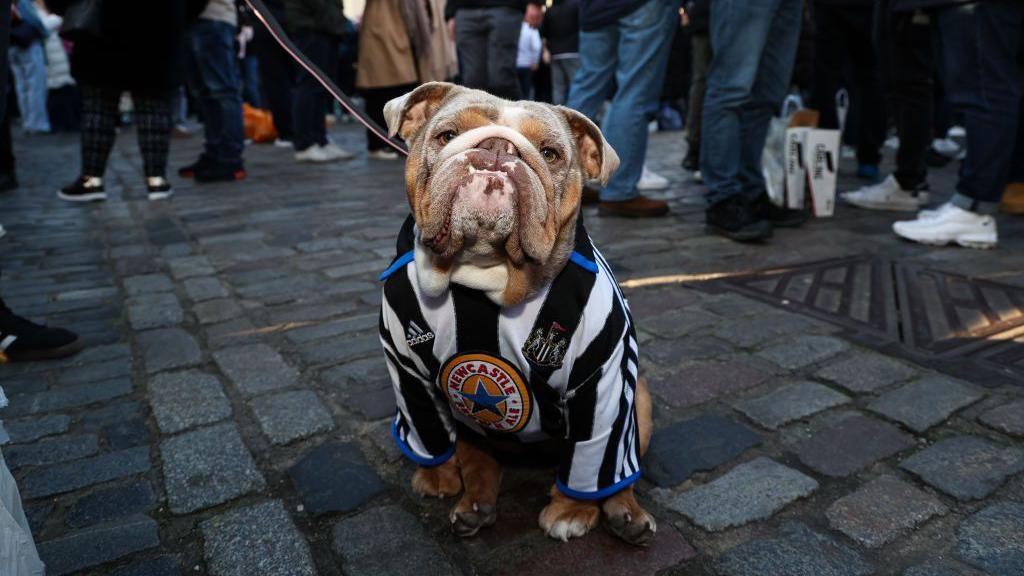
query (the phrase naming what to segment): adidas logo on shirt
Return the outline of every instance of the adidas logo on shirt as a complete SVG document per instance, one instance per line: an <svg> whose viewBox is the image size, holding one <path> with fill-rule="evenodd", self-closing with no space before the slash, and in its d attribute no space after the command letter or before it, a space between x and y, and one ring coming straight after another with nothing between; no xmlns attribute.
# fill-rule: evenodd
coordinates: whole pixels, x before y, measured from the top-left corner
<svg viewBox="0 0 1024 576"><path fill-rule="evenodd" d="M412 346L424 343L434 339L435 336L433 332L428 332L424 333L422 329L414 321L410 321L407 327L406 331L407 345Z"/></svg>

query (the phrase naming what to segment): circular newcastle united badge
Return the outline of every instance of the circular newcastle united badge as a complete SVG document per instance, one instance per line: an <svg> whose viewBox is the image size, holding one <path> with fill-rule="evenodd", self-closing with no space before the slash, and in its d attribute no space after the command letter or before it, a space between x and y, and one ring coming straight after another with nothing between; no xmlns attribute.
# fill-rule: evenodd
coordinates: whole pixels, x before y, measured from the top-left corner
<svg viewBox="0 0 1024 576"><path fill-rule="evenodd" d="M529 421L532 405L532 401L524 379L514 365L499 357L484 353L461 353L454 356L446 362L440 373L440 383L450 403L458 412L475 420L482 427L491 431L514 433L520 431Z"/></svg>

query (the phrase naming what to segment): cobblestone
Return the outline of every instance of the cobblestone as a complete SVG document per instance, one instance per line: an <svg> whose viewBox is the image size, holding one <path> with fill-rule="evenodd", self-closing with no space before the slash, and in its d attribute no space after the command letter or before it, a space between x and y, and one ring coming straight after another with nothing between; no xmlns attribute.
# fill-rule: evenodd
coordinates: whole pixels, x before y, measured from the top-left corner
<svg viewBox="0 0 1024 576"><path fill-rule="evenodd" d="M891 476L882 476L864 485L855 492L838 500L828 508L826 514L832 528L840 531L865 546L876 548L896 539L900 534L913 528L934 516L944 514L949 511L940 501L920 490Z"/></svg>
<svg viewBox="0 0 1024 576"><path fill-rule="evenodd" d="M918 476L932 486L960 500L971 500L985 497L1001 485L1007 477L1024 470L1024 450L1000 445L983 438L972 436L958 436L940 441L902 461L900 467Z"/></svg>
<svg viewBox="0 0 1024 576"><path fill-rule="evenodd" d="M210 300L196 304L193 309L199 322L204 325L222 322L236 318L244 312L241 307L235 300L227 299L218 299L214 300Z"/></svg>
<svg viewBox="0 0 1024 576"><path fill-rule="evenodd" d="M204 554L213 576L315 576L317 572L306 542L279 501L269 501L258 504L234 509L204 521L200 525L205 543Z"/></svg>
<svg viewBox="0 0 1024 576"><path fill-rule="evenodd" d="M787 369L798 369L815 363L835 355L849 348L849 346L841 340L826 336L805 335L785 340L766 348L758 353L759 356Z"/></svg>
<svg viewBox="0 0 1024 576"><path fill-rule="evenodd" d="M197 426L216 422L230 416L232 411L230 404L216 376L193 370L179 372L165 373L156 376L149 383L149 398L154 416L161 431L165 434L171 434Z"/></svg>
<svg viewBox="0 0 1024 576"><path fill-rule="evenodd" d="M274 444L286 444L298 439L329 430L334 427L334 420L313 391L303 390L301 391L291 391L265 395L251 400L250 406L264 433Z"/></svg>
<svg viewBox="0 0 1024 576"><path fill-rule="evenodd" d="M275 350L264 344L255 344L225 349L215 353L214 358L220 368L243 394L254 395L282 388L295 386L298 376L296 372Z"/></svg>
<svg viewBox="0 0 1024 576"><path fill-rule="evenodd" d="M265 487L265 483L241 437L233 424L222 424L185 433L163 441L161 447L164 474L169 504L172 512L182 514L220 504L239 496Z"/></svg>
<svg viewBox="0 0 1024 576"><path fill-rule="evenodd" d="M871 391L904 381L920 373L919 371L904 363L879 354L860 351L855 351L852 355L829 364L824 367L816 373L817 377L833 382L851 391L862 393Z"/></svg>
<svg viewBox="0 0 1024 576"><path fill-rule="evenodd" d="M711 482L686 491L664 502L667 506L683 514L696 524L709 531L717 531L767 518L797 499L808 496L818 488L818 482L797 471L766 458L762 457L738 466Z"/></svg>
<svg viewBox="0 0 1024 576"><path fill-rule="evenodd" d="M4 420L3 424L13 443L27 443L45 437L66 432L70 423L70 417L58 414L18 420Z"/></svg>
<svg viewBox="0 0 1024 576"><path fill-rule="evenodd" d="M356 509L384 490L386 486L369 465L357 445L349 443L326 443L308 451L287 473L298 492L299 496L308 512L316 515L332 512L346 512ZM323 470L332 470L331 474L324 474Z"/></svg>
<svg viewBox="0 0 1024 576"><path fill-rule="evenodd" d="M1024 400L1007 404L993 409L986 412L978 418L981 422L994 429L1009 434L1017 436L1024 436Z"/></svg>
<svg viewBox="0 0 1024 576"><path fill-rule="evenodd" d="M1004 502L1000 502L985 508L963 522L957 532L958 539L957 554L961 559L993 576L1018 576L1024 572L1024 504Z"/></svg>
<svg viewBox="0 0 1024 576"><path fill-rule="evenodd" d="M30 414L34 414L84 406L130 394L132 387L129 379L118 379L109 381L64 387L34 394L29 394L15 397L10 399L10 403L3 414L8 417Z"/></svg>
<svg viewBox="0 0 1024 576"><path fill-rule="evenodd" d="M725 576L865 576L875 573L875 568L853 549L827 536L814 531L802 523L790 521L782 525L773 537L742 543L728 552L716 563L716 568Z"/></svg>
<svg viewBox="0 0 1024 576"><path fill-rule="evenodd" d="M959 381L940 376L928 376L886 393L870 404L869 409L901 423L917 432L923 432L947 419L951 414L981 399L982 394Z"/></svg>
<svg viewBox="0 0 1024 576"><path fill-rule="evenodd" d="M66 514L65 521L71 527L80 527L105 522L114 519L135 514L145 513L156 505L156 498L151 485L147 482L137 482L131 484L102 489L91 493L75 502Z"/></svg>
<svg viewBox="0 0 1024 576"><path fill-rule="evenodd" d="M129 296L137 296L159 292L173 292L174 286L169 277L164 274L150 274L130 277L124 279L124 287Z"/></svg>
<svg viewBox="0 0 1024 576"><path fill-rule="evenodd" d="M194 365L200 362L202 354L194 338L182 329L162 329L147 332L139 335L138 340L142 350L147 371L153 373L169 369Z"/></svg>
<svg viewBox="0 0 1024 576"><path fill-rule="evenodd" d="M762 383L770 378L771 374L753 366L741 359L685 363L669 371L656 371L649 376L651 391L675 407L686 407L698 405L720 397L732 395Z"/></svg>
<svg viewBox="0 0 1024 576"><path fill-rule="evenodd" d="M806 381L799 381L785 384L765 395L741 400L734 403L734 407L765 428L773 430L784 424L816 413L823 410L849 402L849 398L822 385Z"/></svg>
<svg viewBox="0 0 1024 576"><path fill-rule="evenodd" d="M217 298L229 297L230 293L220 280L214 277L200 277L198 278L191 278L184 281L183 285L190 300L194 302L200 302Z"/></svg>
<svg viewBox="0 0 1024 576"><path fill-rule="evenodd" d="M696 472L711 470L732 460L747 449L759 444L761 440L759 436L744 426L726 418L715 415L705 415L658 429L653 436L643 463L644 476L659 486L666 487L676 486Z"/></svg>
<svg viewBox="0 0 1024 576"><path fill-rule="evenodd" d="M158 525L154 520L144 516L134 516L121 522L92 527L70 533L60 538L39 544L39 555L47 566L47 574L58 576L95 566L121 558L135 552L159 546Z"/></svg>
<svg viewBox="0 0 1024 576"><path fill-rule="evenodd" d="M127 302L128 317L131 327L136 330L142 330L171 327L181 324L184 318L184 312L176 296L170 293L162 293L135 297Z"/></svg>
<svg viewBox="0 0 1024 576"><path fill-rule="evenodd" d="M58 463L85 457L96 453L99 449L98 438L91 434L61 436L47 439L30 444L10 446L4 449L4 457L12 470L26 466L37 466Z"/></svg>
<svg viewBox="0 0 1024 576"><path fill-rule="evenodd" d="M149 447L138 447L129 449L106 453L72 462L37 468L25 474L21 479L22 497L28 499L54 495L99 483L144 472L150 469Z"/></svg>
<svg viewBox="0 0 1024 576"><path fill-rule="evenodd" d="M395 505L371 509L337 522L332 529L332 545L335 552L340 557L349 576L376 576L384 574L415 574L425 576L439 576L456 575L460 572L452 565L438 545L432 541L415 517ZM388 538L379 538L380 526L388 526Z"/></svg>
<svg viewBox="0 0 1024 576"><path fill-rule="evenodd" d="M889 424L857 414L853 414L820 431L809 439L796 447L797 455L804 464L825 475L836 477L847 476L864 468L877 461L891 456L914 445L913 438Z"/></svg>
<svg viewBox="0 0 1024 576"><path fill-rule="evenodd" d="M152 559L139 561L117 570L110 575L112 576L181 576L180 562L175 558L171 556L160 556Z"/></svg>

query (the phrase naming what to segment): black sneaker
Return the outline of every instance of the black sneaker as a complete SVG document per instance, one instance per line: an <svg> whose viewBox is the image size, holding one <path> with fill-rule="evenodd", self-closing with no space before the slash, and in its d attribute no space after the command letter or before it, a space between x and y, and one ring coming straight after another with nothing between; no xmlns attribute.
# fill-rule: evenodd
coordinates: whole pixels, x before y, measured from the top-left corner
<svg viewBox="0 0 1024 576"><path fill-rule="evenodd" d="M755 210L761 218L767 220L775 227L788 228L798 227L806 223L810 216L808 210L791 209L777 206L765 192L754 201Z"/></svg>
<svg viewBox="0 0 1024 576"><path fill-rule="evenodd" d="M73 355L83 349L84 344L76 334L64 329L41 326L17 316L7 308L0 304L0 363L57 359Z"/></svg>
<svg viewBox="0 0 1024 576"><path fill-rule="evenodd" d="M700 170L699 154L692 147L682 161L681 167L687 171L694 172Z"/></svg>
<svg viewBox="0 0 1024 576"><path fill-rule="evenodd" d="M59 190L57 194L59 198L72 202L86 202L107 200L107 196L101 179L92 177L81 176L73 183Z"/></svg>
<svg viewBox="0 0 1024 576"><path fill-rule="evenodd" d="M233 166L227 165L209 165L201 169L196 171L194 177L196 182L202 182L206 183L213 182L224 182L245 180L247 174L241 164Z"/></svg>
<svg viewBox="0 0 1024 576"><path fill-rule="evenodd" d="M742 198L733 197L718 202L706 209L706 223L710 231L733 240L743 242L751 242L764 240L772 236L772 224L760 216L753 206Z"/></svg>
<svg viewBox="0 0 1024 576"><path fill-rule="evenodd" d="M173 193L170 182L166 178L160 177L151 177L147 179L147 184L148 199L152 201L155 200L163 200L169 198Z"/></svg>
<svg viewBox="0 0 1024 576"><path fill-rule="evenodd" d="M178 176L185 178L193 178L196 172L206 168L212 164L212 160L204 154L201 154L197 160L191 164L182 167L178 169Z"/></svg>

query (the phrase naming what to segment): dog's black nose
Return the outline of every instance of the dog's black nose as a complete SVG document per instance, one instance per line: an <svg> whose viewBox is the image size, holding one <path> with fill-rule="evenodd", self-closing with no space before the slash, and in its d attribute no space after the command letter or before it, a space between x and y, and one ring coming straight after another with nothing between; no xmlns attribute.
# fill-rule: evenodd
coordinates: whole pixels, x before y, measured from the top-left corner
<svg viewBox="0 0 1024 576"><path fill-rule="evenodd" d="M504 156L509 156L520 157L520 154L516 146L510 141L506 139L498 137L492 137L486 139L478 144L477 148L489 151L499 157Z"/></svg>

